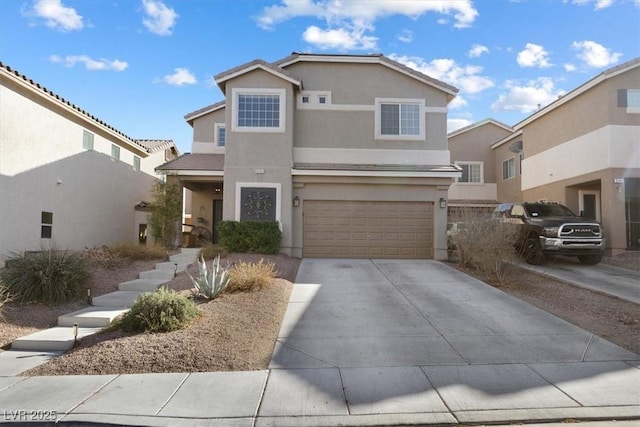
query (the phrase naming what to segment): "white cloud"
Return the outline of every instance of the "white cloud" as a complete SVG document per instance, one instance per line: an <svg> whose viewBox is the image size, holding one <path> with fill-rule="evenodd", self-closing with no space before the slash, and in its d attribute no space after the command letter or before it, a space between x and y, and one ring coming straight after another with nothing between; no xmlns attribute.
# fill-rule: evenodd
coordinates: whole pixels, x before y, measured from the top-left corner
<svg viewBox="0 0 640 427"><path fill-rule="evenodd" d="M464 107L468 106L468 103L464 97L460 95L457 95L447 106L451 109L460 109Z"/></svg>
<svg viewBox="0 0 640 427"><path fill-rule="evenodd" d="M142 2L146 16L143 20L144 26L151 32L157 35L172 35L172 28L176 23L176 21L179 16L175 11L175 10L167 6L161 0L142 0Z"/></svg>
<svg viewBox="0 0 640 427"><path fill-rule="evenodd" d="M483 55L484 54L489 53L489 51L488 47L482 45L476 44L474 44L468 53L468 56L473 58L474 57L479 57Z"/></svg>
<svg viewBox="0 0 640 427"><path fill-rule="evenodd" d="M363 50L376 49L377 37L367 36L364 34L365 28L356 28L350 29L344 28L323 30L315 26L310 26L303 34L303 38L306 42L326 50L334 49L341 50L352 50L356 49Z"/></svg>
<svg viewBox="0 0 640 427"><path fill-rule="evenodd" d="M437 59L427 62L422 58L410 56L400 56L391 54L389 58L401 63L420 72L429 76L447 83L459 88L461 92L471 94L478 93L494 86L493 81L489 78L481 75L483 68L479 66L468 65L464 66L458 65L453 59Z"/></svg>
<svg viewBox="0 0 640 427"><path fill-rule="evenodd" d="M571 46L574 50L578 51L577 57L583 61L587 66L595 68L601 68L612 64L618 61L622 55L621 53L612 53L611 50L593 41L581 41L579 42L573 42Z"/></svg>
<svg viewBox="0 0 640 427"><path fill-rule="evenodd" d="M531 113L547 105L565 93L563 90L556 89L552 79L545 77L540 77L521 86L515 81L507 81L506 85L508 93L501 95L497 101L490 106L493 111L517 111L521 113Z"/></svg>
<svg viewBox="0 0 640 427"><path fill-rule="evenodd" d="M404 43L411 43L413 40L413 35L412 31L404 29L397 37L398 40Z"/></svg>
<svg viewBox="0 0 640 427"><path fill-rule="evenodd" d="M572 3L580 5L585 5L593 3L595 3L594 8L594 10L599 10L607 8L611 6L614 2L613 0L573 0Z"/></svg>
<svg viewBox="0 0 640 427"><path fill-rule="evenodd" d="M170 85L176 86L180 86L193 84L197 83L197 79L188 69L179 67L174 69L174 73L163 77L162 81Z"/></svg>
<svg viewBox="0 0 640 427"><path fill-rule="evenodd" d="M569 72L573 72L577 70L577 68L575 64L569 63L565 63L564 66L565 71Z"/></svg>
<svg viewBox="0 0 640 427"><path fill-rule="evenodd" d="M447 122L447 133L450 133L454 131L470 125L474 122L473 121L468 119L460 118L456 119L448 119Z"/></svg>
<svg viewBox="0 0 640 427"><path fill-rule="evenodd" d="M54 63L60 63L67 67L73 67L79 63L83 64L87 70L94 71L101 71L105 70L116 71L123 71L128 67L128 63L124 61L100 59L99 60L93 59L86 55L68 55L64 57L57 55L50 55L49 60Z"/></svg>
<svg viewBox="0 0 640 427"><path fill-rule="evenodd" d="M61 0L37 0L33 6L33 13L38 17L45 19L45 25L54 29L59 29L63 31L81 30L84 27L83 18L74 8L64 6Z"/></svg>
<svg viewBox="0 0 640 427"><path fill-rule="evenodd" d="M305 32L305 38L309 43L316 44L322 48L330 47L344 49L375 49L374 37L366 33L374 30L374 24L377 19L388 16L401 15L416 19L422 15L431 12L453 17L454 22L453 26L459 28L469 27L479 14L470 0L447 1L443 0L379 0L375 1L365 0L328 0L324 1L316 0L281 0L280 4L265 7L257 18L258 25L264 29L271 29L278 24L299 17L313 17L326 21L326 29L321 29L317 26L310 26ZM345 45L336 46L335 39L341 39L345 41Z"/></svg>
<svg viewBox="0 0 640 427"><path fill-rule="evenodd" d="M524 50L520 51L517 56L517 63L522 67L531 67L546 68L551 66L548 56L549 56L548 52L542 46L531 43L527 43Z"/></svg>

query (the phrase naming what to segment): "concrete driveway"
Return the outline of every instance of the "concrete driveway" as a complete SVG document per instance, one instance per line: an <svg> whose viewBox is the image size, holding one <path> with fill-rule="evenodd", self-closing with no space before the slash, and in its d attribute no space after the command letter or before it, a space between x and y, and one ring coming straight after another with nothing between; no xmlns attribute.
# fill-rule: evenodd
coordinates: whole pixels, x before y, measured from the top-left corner
<svg viewBox="0 0 640 427"><path fill-rule="evenodd" d="M504 420L518 420L523 411L561 414L561 418L580 417L580 411L587 407L608 411L614 406L624 407L640 417L640 357L569 323L436 261L387 260L304 259L301 265L270 366L271 372L258 417L283 416L332 416L411 413L454 414L458 422L487 422L494 417Z"/></svg>

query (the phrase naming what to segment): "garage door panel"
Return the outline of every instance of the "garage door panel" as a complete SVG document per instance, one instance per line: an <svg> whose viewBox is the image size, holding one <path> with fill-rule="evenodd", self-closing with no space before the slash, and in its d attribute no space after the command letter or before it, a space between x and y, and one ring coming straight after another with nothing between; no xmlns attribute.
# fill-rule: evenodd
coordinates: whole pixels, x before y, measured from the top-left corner
<svg viewBox="0 0 640 427"><path fill-rule="evenodd" d="M433 258L433 204L425 202L373 202L351 201L304 201L304 229L303 256L308 257L397 258Z"/></svg>

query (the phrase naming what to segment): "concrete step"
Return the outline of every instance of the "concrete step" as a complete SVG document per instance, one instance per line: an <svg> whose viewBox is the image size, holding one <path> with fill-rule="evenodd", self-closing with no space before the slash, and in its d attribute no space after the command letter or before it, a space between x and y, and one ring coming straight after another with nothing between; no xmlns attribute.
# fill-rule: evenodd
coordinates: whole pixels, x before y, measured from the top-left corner
<svg viewBox="0 0 640 427"><path fill-rule="evenodd" d="M201 248L181 248L181 252L177 255L190 255L194 257L195 258L199 252L200 252Z"/></svg>
<svg viewBox="0 0 640 427"><path fill-rule="evenodd" d="M122 308L131 308L140 294L145 293L140 291L118 291L96 297L93 298L92 305L99 307Z"/></svg>
<svg viewBox="0 0 640 427"><path fill-rule="evenodd" d="M170 262L181 262L190 263L194 262L198 259L197 254L198 253L191 254L187 254L181 253L183 254L178 254L170 256L169 259Z"/></svg>
<svg viewBox="0 0 640 427"><path fill-rule="evenodd" d="M11 351L65 351L70 350L73 346L75 341L74 336L74 327L55 327L49 329L43 330L30 335L19 338L12 342L11 347ZM99 332L102 328L78 328L78 333L77 340Z"/></svg>
<svg viewBox="0 0 640 427"><path fill-rule="evenodd" d="M58 326L65 327L71 327L75 324L82 328L100 328L109 326L114 319L120 315L128 311L127 309L91 306L74 312L59 316L58 321Z"/></svg>
<svg viewBox="0 0 640 427"><path fill-rule="evenodd" d="M16 376L23 372L33 368L63 354L63 351L17 351L10 350L0 352L0 377Z"/></svg>
<svg viewBox="0 0 640 427"><path fill-rule="evenodd" d="M191 263L192 262L179 262L177 261L173 262L168 262L157 263L154 268L157 270L168 270L172 271L181 272L185 270Z"/></svg>
<svg viewBox="0 0 640 427"><path fill-rule="evenodd" d="M163 285L171 281L168 279L136 279L129 281L120 283L118 286L118 290L123 291L150 292L154 291Z"/></svg>
<svg viewBox="0 0 640 427"><path fill-rule="evenodd" d="M139 278L144 279L165 279L170 280L175 277L173 270L167 270L152 270L146 271L139 273Z"/></svg>

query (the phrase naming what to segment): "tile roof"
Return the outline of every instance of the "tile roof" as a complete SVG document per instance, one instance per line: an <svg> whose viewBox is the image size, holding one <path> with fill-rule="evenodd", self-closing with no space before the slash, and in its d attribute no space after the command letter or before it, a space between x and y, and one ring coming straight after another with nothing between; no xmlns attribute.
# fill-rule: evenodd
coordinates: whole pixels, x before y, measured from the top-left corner
<svg viewBox="0 0 640 427"><path fill-rule="evenodd" d="M224 171L224 154L194 153L196 154L186 153L179 157L156 168L157 171L176 170L189 170L212 171Z"/></svg>
<svg viewBox="0 0 640 427"><path fill-rule="evenodd" d="M163 148L168 148L172 145L175 146L172 140L142 140L134 139L84 110L57 94L31 79L23 74L0 61L0 71L9 77L25 84L33 91L47 96L52 101L61 104L72 109L77 114L81 116L85 119L93 122L98 125L107 129L118 136L118 137L132 145L136 146L144 152L151 153L158 149L158 144L153 144L145 145L143 141L163 141L165 144L170 141L171 144Z"/></svg>
<svg viewBox="0 0 640 427"><path fill-rule="evenodd" d="M225 107L225 101L220 101L215 103L199 109L185 115L184 119L189 122L189 121L208 113L212 112Z"/></svg>
<svg viewBox="0 0 640 427"><path fill-rule="evenodd" d="M469 131L476 128L480 127L486 124L492 124L499 127L503 128L505 130L513 132L513 130L510 126L503 123L497 120L489 118L471 124L448 133L447 137L450 138Z"/></svg>
<svg viewBox="0 0 640 427"><path fill-rule="evenodd" d="M157 151L169 148L175 148L175 144L173 140L149 139L136 139L135 141L139 144L146 148L149 153L157 152Z"/></svg>
<svg viewBox="0 0 640 427"><path fill-rule="evenodd" d="M417 165L395 164L350 164L328 163L294 163L294 169L301 170L314 170L337 171L355 171L398 172L458 172L459 168L454 165Z"/></svg>
<svg viewBox="0 0 640 427"><path fill-rule="evenodd" d="M272 73L299 86L302 86L301 79L293 75L288 71L272 63L269 63L261 59L257 59L220 73L214 76L214 80L224 93L225 87L225 82L234 77L256 69L262 69Z"/></svg>

